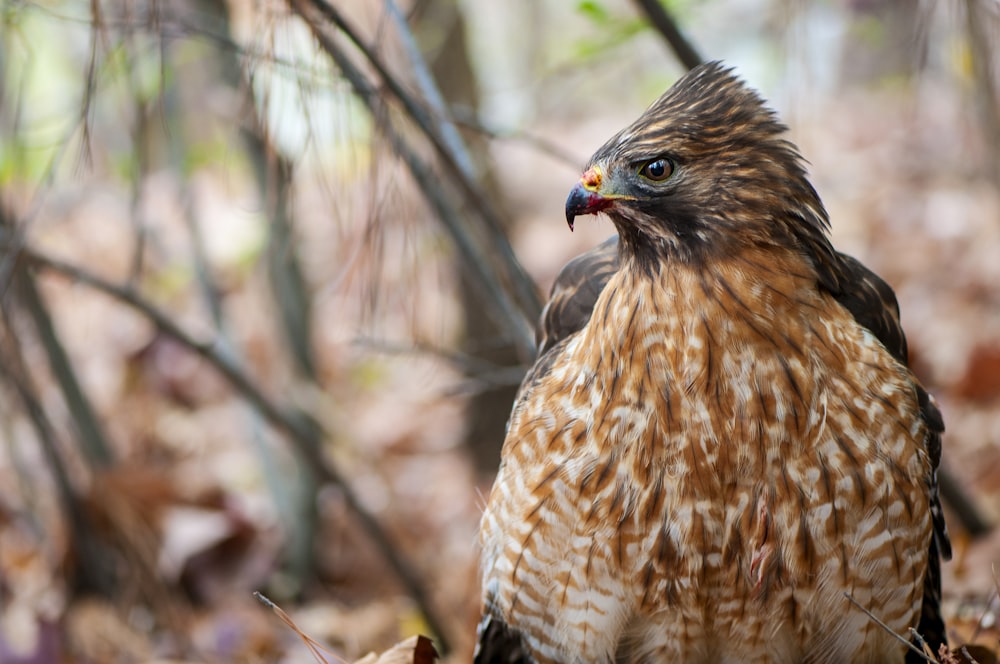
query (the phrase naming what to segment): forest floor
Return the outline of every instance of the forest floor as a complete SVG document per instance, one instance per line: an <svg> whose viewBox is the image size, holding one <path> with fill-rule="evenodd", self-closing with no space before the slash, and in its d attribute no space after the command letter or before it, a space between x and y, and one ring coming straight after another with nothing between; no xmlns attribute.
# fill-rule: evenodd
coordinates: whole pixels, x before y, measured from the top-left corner
<svg viewBox="0 0 1000 664"><path fill-rule="evenodd" d="M315 578L302 588L279 571L284 533L257 445L262 440L285 482L295 477L290 456L210 366L158 332L144 317L77 284L46 275L41 282L56 323L113 440L124 450L123 463L93 477L72 464L93 521L127 567L115 599L71 599L66 585L76 557L45 462L24 422L2 407L7 444L0 458L0 662L310 662L313 656L300 636L252 596L259 589L284 607L301 631L336 652L328 661L352 661L429 629L334 485L320 491ZM842 98L813 117L794 119L792 136L810 161L815 183L831 213L835 243L883 275L898 294L915 370L937 399L946 418L944 465L990 523L1000 521L1000 197L996 182L970 176L965 164L972 147L955 107L929 97L919 109L873 93ZM326 262L341 263L364 241L364 225L331 231L322 212L303 214L304 258L317 292L317 344L325 392L292 395L322 416L335 437L326 451L419 574L452 640L452 662L469 661L478 615L475 531L490 478L475 475L462 445L467 381L444 356L428 352L378 353L358 338L404 345L427 338L443 346L457 335L453 275L440 256L424 265L420 259L432 234L421 228L384 239L401 263L380 273L378 306L369 308L351 273L330 272ZM527 268L544 289L565 261L613 233L609 221L587 220L570 236L562 216L563 199L577 175L520 145L497 144L494 151L501 190L516 192L514 245ZM270 313L254 295L265 277L241 264L241 251L259 241L239 223L245 185L206 175L194 184L200 204L220 212L206 242L218 261L232 340L263 386L292 385ZM127 197L113 188L80 186L54 195L30 235L37 246L109 276L128 273ZM945 609L955 644L975 641L996 652L1000 529L973 540L949 513L955 556L944 568ZM177 184L168 179L148 182L147 200L165 230L158 237L167 256L181 233ZM631 116L566 127L555 123L537 128L557 144L578 146L581 159ZM180 321L208 332L191 289L178 288L165 264L153 288ZM323 197L303 195L303 208Z"/></svg>

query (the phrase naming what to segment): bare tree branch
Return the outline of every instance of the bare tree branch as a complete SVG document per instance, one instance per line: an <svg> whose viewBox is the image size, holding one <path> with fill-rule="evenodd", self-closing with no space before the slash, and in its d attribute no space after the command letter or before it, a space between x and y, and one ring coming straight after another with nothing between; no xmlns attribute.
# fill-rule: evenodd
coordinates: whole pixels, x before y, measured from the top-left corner
<svg viewBox="0 0 1000 664"><path fill-rule="evenodd" d="M83 456L91 467L97 468L111 466L114 457L106 436L90 401L80 384L75 371L56 330L47 308L39 292L33 275L25 269L14 270L14 287L18 302L31 318L47 357L51 371L61 389L64 400L74 422Z"/></svg>
<svg viewBox="0 0 1000 664"><path fill-rule="evenodd" d="M436 129L449 153L453 156L457 167L468 180L476 182L476 172L471 156L447 111L445 102L437 86L403 14L393 0L384 0L387 12L400 38L408 60L413 70L415 80L426 103L430 108L433 118L437 119ZM365 48L366 57L375 57L374 51Z"/></svg>
<svg viewBox="0 0 1000 664"><path fill-rule="evenodd" d="M965 4L966 28L970 47L972 51L970 62L975 83L975 93L974 102L979 115L983 131L992 146L1000 145L1000 86L997 81L997 74L1000 69L991 53L994 49L990 44L997 44L996 39L1000 32L1000 10L992 3L986 3L981 0L970 0ZM987 151L987 156L994 180L1000 185L1000 152L994 149Z"/></svg>
<svg viewBox="0 0 1000 664"><path fill-rule="evenodd" d="M447 125L450 120L434 113L430 113L408 93L375 52L369 47L341 13L326 0L289 0L291 6L307 23L324 48L351 83L357 93L373 112L381 100L362 93L355 80L360 77L364 82L364 87L371 88L371 84L328 34L320 39L321 25L309 7L344 33L365 57L375 70L388 90L400 101L404 109L430 141L469 206L478 211L482 219L482 228L491 244L488 252L499 255L508 284L512 288L524 317L533 322L540 315L542 304L534 283L517 260L506 236L499 214L489 203L490 197L479 184L472 173L462 168L463 159L450 149L441 125ZM533 338L530 345L532 350L527 357L533 356ZM463 227L458 227L460 232L467 234ZM352 70L354 74L348 74L347 68Z"/></svg>
<svg viewBox="0 0 1000 664"><path fill-rule="evenodd" d="M691 43L684 37L673 18L667 11L659 0L634 0L656 30L662 35L679 60L687 69L691 69L705 61Z"/></svg>
<svg viewBox="0 0 1000 664"><path fill-rule="evenodd" d="M582 168L586 161L586 157L571 153L555 142L544 137L530 132L518 129L506 129L484 125L469 109L452 107L451 110L455 123L464 128L478 133L492 139L520 142L547 156L572 168Z"/></svg>
<svg viewBox="0 0 1000 664"><path fill-rule="evenodd" d="M0 350L0 364L5 370L0 374L15 397L20 403L33 429L44 458L50 469L78 562L75 568L77 573L71 575L73 590L80 593L96 593L105 597L110 596L116 584L114 565L107 549L95 536L95 532L72 484L67 467L61 455L55 431L42 405L36 389L26 368L20 341L15 334L8 306L0 299L0 308L7 332L5 342Z"/></svg>
<svg viewBox="0 0 1000 664"><path fill-rule="evenodd" d="M441 186L441 181L417 155L416 150L387 121L382 128L393 150L405 163L425 196L451 236L471 273L484 295L494 302L498 311L497 322L509 335L524 357L528 358L534 356L534 337L526 311L510 298L501 281L491 268L492 262L468 232L469 219L461 214L448 198ZM325 27L314 5L329 6L320 0L289 0L294 9L310 28L321 46L331 58L351 85L359 99L364 103L375 118L383 118L383 101L379 92L352 61Z"/></svg>
<svg viewBox="0 0 1000 664"><path fill-rule="evenodd" d="M246 154L253 168L258 190L263 198L263 208L269 221L266 260L272 302L278 313L277 320L288 353L299 376L316 386L319 381L312 335L312 301L295 241L293 212L289 202L292 190L294 166L271 141L262 112L253 101L252 84L234 51L220 49L221 68L219 74L221 81L235 91L240 91L244 99L244 119L240 132ZM296 481L288 482L288 473L281 473L259 429L254 426L253 444L275 503L286 522L285 562L290 578L301 588L316 572L316 540L320 515L316 498L318 487L317 478L307 459L300 454L294 455ZM199 5L230 35L232 30L229 8L225 0L202 0ZM221 309L216 325L222 329ZM191 218L192 230L199 225Z"/></svg>
<svg viewBox="0 0 1000 664"><path fill-rule="evenodd" d="M135 310L147 318L162 332L204 359L276 429L284 433L299 453L308 461L319 480L339 487L348 507L359 520L363 529L374 542L407 591L422 611L429 627L434 632L443 652L450 651L450 641L444 629L444 623L432 606L427 592L418 576L374 515L364 506L338 468L322 452L322 443L329 435L316 420L304 412L281 406L271 400L237 364L213 342L200 341L172 321L170 317L130 287L117 285L86 270L24 247L17 247L23 260L35 267L52 271L103 293Z"/></svg>
<svg viewBox="0 0 1000 664"><path fill-rule="evenodd" d="M978 538L992 531L992 526L975 503L972 497L967 490L955 476L944 467L938 469L938 477L940 493L943 500L951 509L963 529L973 538Z"/></svg>

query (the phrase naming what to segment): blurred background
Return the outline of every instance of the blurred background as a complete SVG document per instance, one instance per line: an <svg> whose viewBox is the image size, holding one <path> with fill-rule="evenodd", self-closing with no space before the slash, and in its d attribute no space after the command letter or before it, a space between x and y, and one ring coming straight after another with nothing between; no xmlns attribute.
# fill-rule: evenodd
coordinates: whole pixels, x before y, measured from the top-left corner
<svg viewBox="0 0 1000 664"><path fill-rule="evenodd" d="M956 643L978 641L995 652L1000 460L1000 5L996 0L506 0L0 0L0 662L310 662L314 658L300 636L251 595L259 590L286 610L301 630L349 662L417 633L430 635L450 661L469 661L478 613L475 540L479 514L495 470L513 394L533 356L533 324L559 267L615 232L607 219L583 218L571 235L562 216L565 197L590 154L685 72L685 55L665 37L676 26L698 56L728 62L781 113L832 216L834 243L880 273L897 291L914 367L944 410L947 507L957 555L945 571L946 610Z"/></svg>

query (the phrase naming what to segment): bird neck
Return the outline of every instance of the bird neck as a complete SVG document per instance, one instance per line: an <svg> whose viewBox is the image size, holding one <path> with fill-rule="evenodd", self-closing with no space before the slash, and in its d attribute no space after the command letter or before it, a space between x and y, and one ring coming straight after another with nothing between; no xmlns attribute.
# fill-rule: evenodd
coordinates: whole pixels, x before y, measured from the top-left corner
<svg viewBox="0 0 1000 664"><path fill-rule="evenodd" d="M731 338L736 330L748 329L739 322L749 323L752 329L774 329L796 310L812 306L818 296L816 270L794 251L770 247L757 247L703 261L661 260L653 262L644 257L622 255L622 268L610 280L597 302L591 319L590 332L602 347L609 349L618 346L630 349L649 347L651 339L663 339L668 345L694 334L701 336L709 343L728 346L739 341Z"/></svg>
<svg viewBox="0 0 1000 664"><path fill-rule="evenodd" d="M736 430L746 413L758 412L766 406L773 417L786 412L809 412L811 396L800 393L793 373L810 364L807 340L815 313L823 309L823 294L817 287L815 272L802 257L771 251L750 250L697 266L681 262L663 262L657 270L645 271L626 260L601 293L583 334L567 347L573 372L569 389L583 389L591 384L608 409L642 404L666 415L657 420L665 432L686 420L703 416L708 402L719 416L716 433ZM632 434L608 437L606 444L643 456L667 449L648 445L648 437L638 429ZM812 426L805 418L794 418L794 427ZM754 385L767 385L758 392L750 388ZM767 395L763 406L758 402L762 393Z"/></svg>

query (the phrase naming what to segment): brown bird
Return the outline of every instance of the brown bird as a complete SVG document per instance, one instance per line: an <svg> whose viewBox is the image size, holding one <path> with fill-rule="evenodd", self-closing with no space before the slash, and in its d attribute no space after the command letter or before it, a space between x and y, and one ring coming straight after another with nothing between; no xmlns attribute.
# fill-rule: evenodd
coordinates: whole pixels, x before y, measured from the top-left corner
<svg viewBox="0 0 1000 664"><path fill-rule="evenodd" d="M481 522L483 614L476 663L506 662L901 662L921 659L859 607L905 638L913 626L935 652L946 640L940 612L940 560L951 556L936 488L943 424L939 411L909 369L895 295L886 283L856 260L834 250L827 236L828 215L774 112L729 70L715 62L695 68L596 153L565 204L571 229L576 215L606 213L619 236L565 266L539 325L539 358L523 383L510 418L502 462Z"/></svg>

